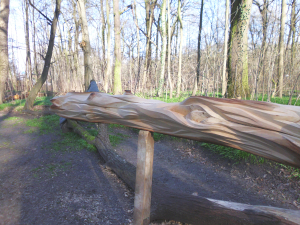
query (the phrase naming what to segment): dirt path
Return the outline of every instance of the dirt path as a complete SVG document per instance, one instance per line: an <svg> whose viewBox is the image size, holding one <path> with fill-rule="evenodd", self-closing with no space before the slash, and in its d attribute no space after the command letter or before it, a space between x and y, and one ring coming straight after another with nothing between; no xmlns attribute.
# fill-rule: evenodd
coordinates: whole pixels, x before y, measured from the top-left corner
<svg viewBox="0 0 300 225"><path fill-rule="evenodd" d="M26 121L32 120L34 116L0 112L0 224L117 224L130 224L133 216L133 192L126 187L114 174L104 168L98 153L64 141L64 136L61 132L59 126L54 126L54 130L44 133L39 128L29 127ZM170 188L179 190L186 193L217 199L245 203L276 206L285 208L298 209L300 202L300 180L290 179L286 171L267 164L253 165L246 163L235 164L235 162L222 158L208 150L191 141L165 138L155 143L154 169L153 177L159 182ZM120 142L115 148L119 154L134 164L136 163L137 133L134 129L120 128L111 128L110 133L115 134L120 134Z"/></svg>

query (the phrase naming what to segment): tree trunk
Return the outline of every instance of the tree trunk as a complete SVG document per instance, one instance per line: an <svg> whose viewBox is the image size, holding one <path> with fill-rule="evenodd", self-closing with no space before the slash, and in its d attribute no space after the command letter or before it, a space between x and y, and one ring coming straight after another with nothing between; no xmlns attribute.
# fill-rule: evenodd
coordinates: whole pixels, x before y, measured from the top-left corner
<svg viewBox="0 0 300 225"><path fill-rule="evenodd" d="M251 10L252 0L231 0L231 24L230 29L229 44L227 66L228 77L227 90L228 96L229 98L238 97L243 97L245 98L249 96L248 73L248 29Z"/></svg>
<svg viewBox="0 0 300 225"><path fill-rule="evenodd" d="M138 69L137 67L137 72L135 72L137 75L135 81L135 86L134 93L136 93L136 90L139 77L140 63L140 52L139 41L140 43L139 31L137 15L136 8L136 1L134 0L134 20L136 25L136 29L137 43L137 63Z"/></svg>
<svg viewBox="0 0 300 225"><path fill-rule="evenodd" d="M87 20L86 16L85 1L83 0L78 0L77 3L78 10L81 22L82 38L82 40L80 44L81 47L84 52L84 73L85 71L84 77L84 81L85 91L87 91L90 83L90 81L93 77L92 67L91 52L90 42L88 28Z"/></svg>
<svg viewBox="0 0 300 225"><path fill-rule="evenodd" d="M44 66L43 71L40 78L39 78L34 86L33 86L27 99L24 108L26 110L32 110L34 102L35 99L40 89L47 79L49 69L52 56L53 49L58 19L60 12L61 0L56 0L56 9L55 7L54 17L52 21L48 49L46 54Z"/></svg>
<svg viewBox="0 0 300 225"><path fill-rule="evenodd" d="M180 94L181 86L181 74L182 56L182 51L183 33L183 26L181 14L181 0L178 0L178 19L180 27L180 35L179 48L178 71L177 84L176 97L178 98Z"/></svg>
<svg viewBox="0 0 300 225"><path fill-rule="evenodd" d="M279 52L278 73L278 80L279 97L282 98L283 86L284 65L284 34L286 15L286 0L282 0L281 18L281 22L279 40L278 46L279 48Z"/></svg>
<svg viewBox="0 0 300 225"><path fill-rule="evenodd" d="M113 91L115 95L122 94L122 90L121 73L122 58L121 57L121 40L120 35L121 31L120 26L120 19L119 4L119 0L113 0L114 21L114 33L115 37L114 50L115 59L114 70L114 89Z"/></svg>
<svg viewBox="0 0 300 225"><path fill-rule="evenodd" d="M10 7L9 9L10 4L10 0L1 0L0 3L0 104L2 104L5 96L5 83L8 76L9 68L8 46L8 26Z"/></svg>
<svg viewBox="0 0 300 225"><path fill-rule="evenodd" d="M226 4L225 21L225 29L224 46L224 50L223 63L222 80L222 96L224 99L226 92L227 83L226 74L226 67L227 55L228 37L228 31L229 27L228 24L229 17L228 19L229 13L229 0L226 0Z"/></svg>
<svg viewBox="0 0 300 225"><path fill-rule="evenodd" d="M160 97L163 93L164 77L165 71L165 67L166 49L166 23L165 19L166 15L166 0L163 0L163 1L161 5L161 15L160 19L161 25L161 37L162 41L161 54L161 64L159 82L158 86L157 95Z"/></svg>
<svg viewBox="0 0 300 225"><path fill-rule="evenodd" d="M30 52L29 35L29 17L28 13L29 9L28 0L25 0L25 33L26 51L26 65L27 71L26 69L26 74L29 78L29 81L28 92L32 86L32 81L33 83L32 76L32 68Z"/></svg>
<svg viewBox="0 0 300 225"><path fill-rule="evenodd" d="M173 93L173 86L171 76L171 64L170 66L171 62L171 31L170 22L171 18L170 17L170 0L167 0L168 8L168 20L167 24L168 28L168 42L167 40L168 46L168 56L167 67L168 79L170 90L169 96L171 100L172 99Z"/></svg>
<svg viewBox="0 0 300 225"><path fill-rule="evenodd" d="M111 42L111 31L110 14L110 0L106 0L106 14L107 32L107 52L106 57L107 55L106 61L106 65L104 83L104 89L107 94L108 90L109 83L113 83L110 80L112 79L111 74L111 64L110 60Z"/></svg>
<svg viewBox="0 0 300 225"><path fill-rule="evenodd" d="M73 55L74 71L76 80L80 80L81 76L78 74L80 74L78 58L78 50L79 40L78 42L79 34L79 23L76 16L76 4L73 0L72 2L73 8L73 18L75 26L74 43L74 51ZM77 81L75 85L75 89L77 86Z"/></svg>
<svg viewBox="0 0 300 225"><path fill-rule="evenodd" d="M272 207L262 206L254 206L246 204L216 200L203 197L195 196L171 190L171 189L160 184L154 179L152 183L151 210L150 221L163 220L173 220L184 223L199 225L216 224L216 225L229 224L241 224L245 225L256 224L284 224L295 225L300 223L300 218L298 210L290 210ZM99 124L99 133L96 138L92 136L77 123L71 120L67 120L66 128L71 129L80 135L89 143L95 145L99 153L106 163L105 166L117 174L131 189L135 190L136 167L117 154L113 149L110 143L106 124Z"/></svg>
<svg viewBox="0 0 300 225"><path fill-rule="evenodd" d="M235 100L231 99L200 97L191 97L180 103L166 103L156 100L143 99L130 94L113 96L103 93L70 93L66 95L52 99L52 104L51 109L61 117L95 122L114 123L145 130L206 142L232 147L238 149L262 156L278 162L285 163L293 166L300 167L300 132L298 124L300 117L300 107L296 107L263 102Z"/></svg>
<svg viewBox="0 0 300 225"><path fill-rule="evenodd" d="M265 66L264 66L266 51L266 44L268 23L268 19L267 15L268 12L269 0L264 0L263 8L260 12L262 16L263 33L263 37L261 50L260 55L259 70L259 74L256 81L256 88L255 92L256 98L256 102L258 99L258 84L259 80L263 75L263 80L264 82L265 70ZM263 93L262 100L264 97L264 91ZM263 84L264 86L264 83Z"/></svg>
<svg viewBox="0 0 300 225"><path fill-rule="evenodd" d="M197 79L195 79L195 82L193 91L192 95L195 96L197 92L198 86L200 82L200 75L201 57L201 37L202 27L203 13L203 9L204 3L203 5L203 0L201 0L201 5L200 18L199 29L198 38L198 42L197 59Z"/></svg>

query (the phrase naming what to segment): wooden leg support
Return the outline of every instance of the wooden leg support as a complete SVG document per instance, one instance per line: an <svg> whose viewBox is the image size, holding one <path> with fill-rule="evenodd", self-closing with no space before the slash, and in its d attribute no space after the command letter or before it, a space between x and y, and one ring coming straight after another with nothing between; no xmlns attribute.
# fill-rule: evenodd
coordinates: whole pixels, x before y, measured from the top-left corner
<svg viewBox="0 0 300 225"><path fill-rule="evenodd" d="M134 214L133 225L148 225L150 222L151 193L152 189L153 160L154 148L154 140L151 132L147 131L142 131L142 129L139 133L138 142L137 159L136 178L135 191L134 210Z"/></svg>

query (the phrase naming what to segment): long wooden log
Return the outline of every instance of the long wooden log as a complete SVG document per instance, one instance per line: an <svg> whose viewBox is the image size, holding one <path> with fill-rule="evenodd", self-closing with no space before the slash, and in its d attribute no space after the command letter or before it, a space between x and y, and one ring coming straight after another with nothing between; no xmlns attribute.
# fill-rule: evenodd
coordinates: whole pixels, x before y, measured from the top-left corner
<svg viewBox="0 0 300 225"><path fill-rule="evenodd" d="M71 119L95 122L121 124L127 126L150 131L206 142L227 146L246 151L278 162L283 163L297 167L300 167L300 107L253 101L204 97L191 97L179 103L166 103L161 101L145 99L137 97L131 94L119 95L111 95L103 93L91 92L93 93L69 93L64 96L55 97L51 100L53 104L51 108L54 112L63 117Z"/></svg>
<svg viewBox="0 0 300 225"><path fill-rule="evenodd" d="M173 220L189 224L202 225L212 224L216 225L233 224L253 225L264 224L274 225L281 224L286 224L293 225L300 224L300 210L291 210L273 207L259 206L216 200L198 196L191 195L173 191L153 180L152 193L150 221L161 220ZM73 121L68 120L67 126L73 129L85 139L96 146L101 156L106 162L106 166L116 173L130 188L135 189L136 170L135 166L130 163L116 153L111 147L108 136L107 127L104 123L99 125L99 135L94 139L85 132L81 133L84 129L80 125Z"/></svg>

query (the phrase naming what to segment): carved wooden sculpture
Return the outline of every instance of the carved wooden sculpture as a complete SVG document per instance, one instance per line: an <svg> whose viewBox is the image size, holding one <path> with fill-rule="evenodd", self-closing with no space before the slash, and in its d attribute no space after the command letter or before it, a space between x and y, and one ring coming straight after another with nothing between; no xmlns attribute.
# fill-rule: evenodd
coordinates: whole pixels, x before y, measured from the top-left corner
<svg viewBox="0 0 300 225"><path fill-rule="evenodd" d="M65 96L53 98L51 109L61 116L72 119L106 123L116 123L147 130L198 140L221 144L238 148L282 162L297 166L299 166L299 134L297 133L299 125L299 107L284 106L268 103L199 97L192 97L180 103L166 103L159 101L142 99L131 95L123 95L113 96L101 93L70 93ZM191 224L296 224L300 224L300 214L298 210L289 210L272 207L256 206L217 200L175 192L159 184L154 179L152 189L153 188L150 220L174 220ZM79 134L87 141L97 147L98 151L106 163L105 165L112 170L133 190L136 186L135 178L136 168L112 150L109 140L106 125L100 124L99 134L95 139L75 121L68 119L64 126Z"/></svg>
<svg viewBox="0 0 300 225"><path fill-rule="evenodd" d="M279 162L298 167L300 167L300 107L253 101L214 98L208 97L191 97L179 103L166 103L161 101L145 99L137 97L131 94L117 95L111 95L103 93L91 92L93 93L69 93L64 96L55 97L51 100L53 104L51 108L54 112L63 117L76 120L82 120L92 122L110 123L119 124L144 130L152 131L185 138L227 146L242 150Z"/></svg>

